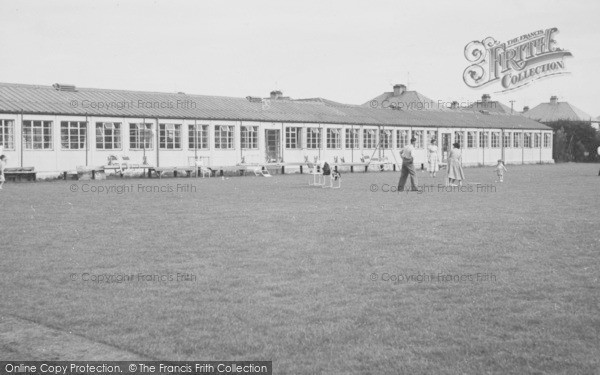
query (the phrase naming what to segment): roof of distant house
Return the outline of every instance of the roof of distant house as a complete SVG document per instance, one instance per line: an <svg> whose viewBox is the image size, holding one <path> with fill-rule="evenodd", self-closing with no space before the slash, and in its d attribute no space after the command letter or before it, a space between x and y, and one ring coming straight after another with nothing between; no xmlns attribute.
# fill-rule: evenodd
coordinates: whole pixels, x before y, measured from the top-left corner
<svg viewBox="0 0 600 375"><path fill-rule="evenodd" d="M561 120L578 121L592 121L592 116L582 110L567 102L559 102L557 96L552 96L549 103L541 103L535 107L523 112L522 115L531 119L542 122L549 122Z"/></svg>
<svg viewBox="0 0 600 375"><path fill-rule="evenodd" d="M498 101L492 101L490 94L483 94L481 100L473 103L465 108L470 109L476 111L487 111L491 113L511 115L518 115L518 112L511 110L511 108L504 104Z"/></svg>
<svg viewBox="0 0 600 375"><path fill-rule="evenodd" d="M361 105L365 107L380 109L415 110L424 111L422 110L435 111L444 110L446 109L443 103L438 103L416 91L409 91L405 85L401 84L394 85L394 91L390 92L385 92Z"/></svg>

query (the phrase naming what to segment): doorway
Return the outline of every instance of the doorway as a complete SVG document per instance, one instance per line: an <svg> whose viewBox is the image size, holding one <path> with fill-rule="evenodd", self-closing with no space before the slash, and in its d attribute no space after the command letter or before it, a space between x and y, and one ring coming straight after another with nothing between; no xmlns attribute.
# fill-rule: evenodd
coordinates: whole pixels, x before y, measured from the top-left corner
<svg viewBox="0 0 600 375"><path fill-rule="evenodd" d="M281 151L280 134L281 134L279 129L265 129L266 149L266 158L267 162L279 162L281 158Z"/></svg>
<svg viewBox="0 0 600 375"><path fill-rule="evenodd" d="M442 150L442 161L445 161L451 149L451 133L443 133L441 134L442 140L441 148Z"/></svg>

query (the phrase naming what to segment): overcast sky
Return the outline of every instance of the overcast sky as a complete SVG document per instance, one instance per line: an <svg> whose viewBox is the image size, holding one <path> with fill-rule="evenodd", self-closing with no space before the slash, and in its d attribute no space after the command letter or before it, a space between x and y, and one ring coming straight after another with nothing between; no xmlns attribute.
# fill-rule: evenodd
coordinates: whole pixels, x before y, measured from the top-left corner
<svg viewBox="0 0 600 375"><path fill-rule="evenodd" d="M573 104L595 117L600 115L599 85L600 81L600 1L512 1L492 2L470 1L289 1L86 1L0 1L0 82L50 85L57 82L87 87L174 92L227 96L266 96L275 88L294 98L321 97L346 103L361 104L391 88L394 83L404 83L434 100L478 100L484 92L508 105L514 100L515 110L549 101L551 94ZM469 64L463 55L466 44L489 36L505 41L533 31L557 26L556 45L573 53L573 57L565 59L567 69L571 74L537 81L521 89L507 93L494 93L503 89L497 84L481 89L468 88L461 76Z"/></svg>

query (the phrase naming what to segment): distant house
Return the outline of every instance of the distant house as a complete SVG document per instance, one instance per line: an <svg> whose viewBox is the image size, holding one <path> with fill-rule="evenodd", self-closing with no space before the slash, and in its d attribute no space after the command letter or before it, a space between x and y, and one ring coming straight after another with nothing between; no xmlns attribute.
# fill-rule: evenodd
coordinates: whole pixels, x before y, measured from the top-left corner
<svg viewBox="0 0 600 375"><path fill-rule="evenodd" d="M478 101L466 107L468 109L481 112L485 112L497 114L504 114L509 115L518 113L513 111L510 107L498 101L492 101L490 94L483 94L481 101Z"/></svg>
<svg viewBox="0 0 600 375"><path fill-rule="evenodd" d="M567 102L559 102L557 96L551 96L549 103L542 103L531 109L525 106L522 115L528 118L545 123L561 120L576 121L587 121L591 122L594 121L591 115L588 114L582 110Z"/></svg>
<svg viewBox="0 0 600 375"><path fill-rule="evenodd" d="M416 91L408 91L406 86L403 84L395 84L392 92L385 92L361 105L365 107L387 109L410 110L432 110L437 111L447 109L442 102L437 102L423 95Z"/></svg>

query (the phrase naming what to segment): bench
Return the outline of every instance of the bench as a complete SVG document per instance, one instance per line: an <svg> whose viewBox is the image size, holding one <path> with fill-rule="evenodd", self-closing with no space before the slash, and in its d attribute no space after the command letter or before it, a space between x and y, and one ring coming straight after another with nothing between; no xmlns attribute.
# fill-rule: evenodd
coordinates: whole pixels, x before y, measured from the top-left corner
<svg viewBox="0 0 600 375"><path fill-rule="evenodd" d="M5 168L4 173L5 179L11 181L21 181L26 178L28 181L35 181L37 173L34 167L22 167L18 168Z"/></svg>
<svg viewBox="0 0 600 375"><path fill-rule="evenodd" d="M199 167L193 166L182 166L178 167L148 167L149 177L153 171L160 179L165 173L173 173L173 177L177 177L178 172L185 172L187 177L191 177L193 173L197 173L197 168Z"/></svg>

